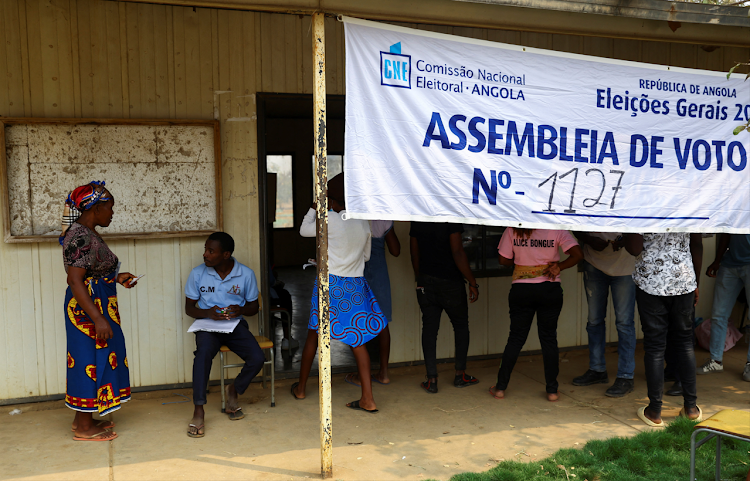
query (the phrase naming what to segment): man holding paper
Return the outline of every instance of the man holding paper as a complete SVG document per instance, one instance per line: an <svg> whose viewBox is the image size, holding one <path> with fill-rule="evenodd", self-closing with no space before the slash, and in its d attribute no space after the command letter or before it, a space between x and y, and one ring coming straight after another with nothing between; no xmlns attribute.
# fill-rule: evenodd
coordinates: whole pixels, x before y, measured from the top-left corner
<svg viewBox="0 0 750 481"><path fill-rule="evenodd" d="M189 425L187 433L189 437L203 437L205 433L204 418L204 408L211 365L221 346L225 345L246 362L233 384L226 387L227 406L226 411L231 421L242 419L244 414L238 404L238 396L244 393L251 381L263 367L265 357L249 328L244 316L254 316L259 310L257 281L253 270L242 264L232 257L235 242L229 234L222 232L215 232L208 237L203 256L204 264L192 269L185 287L185 313L197 319L187 331L196 333L196 346L193 370L193 389L194 415Z"/></svg>

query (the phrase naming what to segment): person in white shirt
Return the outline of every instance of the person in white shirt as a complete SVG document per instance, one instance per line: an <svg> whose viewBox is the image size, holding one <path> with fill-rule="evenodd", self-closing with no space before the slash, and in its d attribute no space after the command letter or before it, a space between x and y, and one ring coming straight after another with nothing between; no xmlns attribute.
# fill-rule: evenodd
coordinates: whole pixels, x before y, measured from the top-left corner
<svg viewBox="0 0 750 481"><path fill-rule="evenodd" d="M341 218L345 210L343 173L328 181L328 201L330 209L328 216L328 256L330 305L329 309L331 338L339 340L351 347L357 363L362 393L361 398L346 405L347 407L373 413L378 412L372 392L369 355L364 344L375 337L386 327L388 322L363 275L365 263L370 258L371 244L371 234L369 221ZM316 280L313 292L307 339L303 348L299 381L292 385L291 392L295 399L304 399L306 385L318 345L318 285ZM316 233L316 210L312 207L305 216L299 232L304 237L314 237Z"/></svg>
<svg viewBox="0 0 750 481"><path fill-rule="evenodd" d="M576 386L588 386L594 384L609 382L605 358L606 336L606 313L609 293L611 289L615 315L615 322L618 338L618 360L616 380L604 393L610 397L621 397L633 391L634 381L636 335L634 322L635 304L635 286L632 276L636 259L623 248L621 233L585 232L574 233L583 247L584 262L583 267L585 289L588 307L587 329L589 354L589 367L586 373L573 379L572 384Z"/></svg>

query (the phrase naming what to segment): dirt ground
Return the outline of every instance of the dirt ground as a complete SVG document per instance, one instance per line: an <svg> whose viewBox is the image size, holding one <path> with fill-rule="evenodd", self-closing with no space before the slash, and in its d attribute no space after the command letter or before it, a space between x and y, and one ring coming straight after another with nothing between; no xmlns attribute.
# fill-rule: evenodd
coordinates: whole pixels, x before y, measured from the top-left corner
<svg viewBox="0 0 750 481"><path fill-rule="evenodd" d="M459 389L452 387L452 365L440 364L439 394L429 395L417 386L424 376L423 365L393 369L391 386L373 385L380 413L373 414L347 409L344 404L359 397L359 389L344 382L342 374L333 377L334 479L348 480L449 478L458 472L487 470L501 460L531 461L548 456L559 448L582 446L587 440L633 435L647 428L635 415L636 408L647 403L642 349L639 345L634 392L620 399L604 397L605 384L575 388L570 381L588 368L588 351L582 350L561 353L561 401L552 404L545 399L541 356L520 357L505 400L495 400L487 393L496 376L499 360L470 362L468 372L480 379L480 385ZM320 477L319 418L316 378L311 378L306 401L293 400L289 392L292 379L276 382L276 407L270 407L270 391L254 383L240 399L247 417L233 422L220 412L220 394L213 387L207 408L206 437L194 440L186 436L186 427L193 405L172 393L190 394L189 390L141 393L112 415L119 438L111 442L73 442L70 429L73 413L59 402L2 407L3 428L0 432L0 479L47 480L236 480L243 479L294 480ZM750 384L741 380L748 345L742 341L725 356L725 372L698 377L699 404L707 416L726 408L750 410ZM664 418L668 421L677 415L682 399L665 397ZM609 381L614 381L617 348L608 348ZM697 362L701 364L708 353L697 349ZM8 416L13 408L21 408L23 414Z"/></svg>

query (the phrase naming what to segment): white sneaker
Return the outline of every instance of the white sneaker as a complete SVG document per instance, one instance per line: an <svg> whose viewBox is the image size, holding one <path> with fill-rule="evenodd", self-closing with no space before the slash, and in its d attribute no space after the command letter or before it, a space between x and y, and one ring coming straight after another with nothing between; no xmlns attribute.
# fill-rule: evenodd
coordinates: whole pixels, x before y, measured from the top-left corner
<svg viewBox="0 0 750 481"><path fill-rule="evenodd" d="M745 381L750 382L750 362L747 362L744 368L742 379Z"/></svg>
<svg viewBox="0 0 750 481"><path fill-rule="evenodd" d="M708 359L705 363L696 370L696 374L701 375L722 372L723 370L723 364L716 361L712 359Z"/></svg>
<svg viewBox="0 0 750 481"><path fill-rule="evenodd" d="M290 341L291 339L291 348L298 348L300 343L296 340L292 338L289 339L283 339L282 342L282 349L289 349Z"/></svg>

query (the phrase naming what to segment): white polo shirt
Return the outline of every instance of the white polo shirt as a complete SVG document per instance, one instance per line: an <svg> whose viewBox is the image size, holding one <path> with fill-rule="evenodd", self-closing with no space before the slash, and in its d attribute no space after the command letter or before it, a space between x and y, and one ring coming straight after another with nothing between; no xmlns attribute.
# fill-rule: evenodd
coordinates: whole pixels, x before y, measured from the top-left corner
<svg viewBox="0 0 750 481"><path fill-rule="evenodd" d="M231 272L222 280L214 268L202 264L192 269L185 286L185 294L187 298L198 301L196 306L202 309L206 309L216 306L222 308L232 305L244 306L248 302L258 300L258 290L256 278L253 270L242 264L233 257L234 265Z"/></svg>

